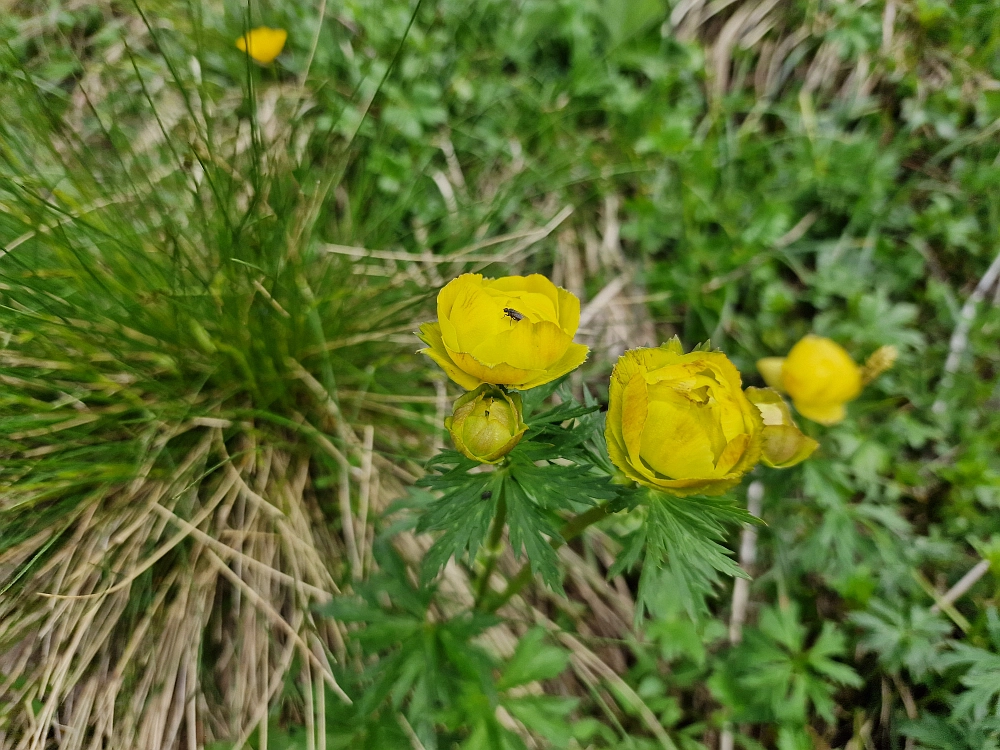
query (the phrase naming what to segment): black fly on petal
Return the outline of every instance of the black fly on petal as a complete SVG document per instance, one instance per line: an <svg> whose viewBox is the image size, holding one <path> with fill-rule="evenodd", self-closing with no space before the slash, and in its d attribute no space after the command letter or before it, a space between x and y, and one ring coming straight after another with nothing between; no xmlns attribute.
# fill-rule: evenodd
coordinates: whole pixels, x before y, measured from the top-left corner
<svg viewBox="0 0 1000 750"><path fill-rule="evenodd" d="M515 322L520 321L524 319L524 315L516 310L511 308L504 308L503 311L505 315Z"/></svg>

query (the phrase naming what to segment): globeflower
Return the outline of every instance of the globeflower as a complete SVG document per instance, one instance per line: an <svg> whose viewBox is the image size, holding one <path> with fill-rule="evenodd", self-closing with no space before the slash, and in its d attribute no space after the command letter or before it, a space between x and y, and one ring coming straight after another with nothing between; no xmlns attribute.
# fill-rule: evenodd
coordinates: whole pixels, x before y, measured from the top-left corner
<svg viewBox="0 0 1000 750"><path fill-rule="evenodd" d="M761 461L767 466L780 469L793 466L808 458L819 446L818 442L802 433L793 420L788 405L777 391L771 388L750 388L745 389L745 396L759 409L763 421Z"/></svg>
<svg viewBox="0 0 1000 750"><path fill-rule="evenodd" d="M584 362L588 354L588 347L572 342L580 319L580 303L576 296L538 274L490 279L478 274L463 274L450 282L439 292L437 300L438 322L422 324L418 336L428 347L420 351L435 361L456 383L470 391L485 383L525 390L545 384L571 371Z"/></svg>
<svg viewBox="0 0 1000 750"><path fill-rule="evenodd" d="M484 463L498 463L516 446L527 429L522 417L522 407L520 394L507 392L500 388L484 383L474 390L463 395L454 403L454 415L445 419L445 427L449 430L456 449L469 458Z"/></svg>
<svg viewBox="0 0 1000 750"><path fill-rule="evenodd" d="M235 44L240 51L245 52L256 61L264 65L270 64L281 52L287 39L287 32L283 29L274 29L263 26L251 30L236 40Z"/></svg>
<svg viewBox="0 0 1000 750"><path fill-rule="evenodd" d="M870 357L864 368L859 367L842 347L830 339L810 334L796 343L785 358L775 357L761 359L757 363L758 369L768 385L790 396L796 409L802 416L824 425L831 425L842 421L846 415L845 405L859 396L864 385L892 366L897 356L896 347L882 346Z"/></svg>
<svg viewBox="0 0 1000 750"><path fill-rule="evenodd" d="M722 352L694 351L685 355L677 337L660 347L629 350L617 361L611 378L605 435L611 460L630 479L643 485L679 496L696 494L717 495L735 485L760 459L763 423L760 412L743 394L739 372Z"/></svg>

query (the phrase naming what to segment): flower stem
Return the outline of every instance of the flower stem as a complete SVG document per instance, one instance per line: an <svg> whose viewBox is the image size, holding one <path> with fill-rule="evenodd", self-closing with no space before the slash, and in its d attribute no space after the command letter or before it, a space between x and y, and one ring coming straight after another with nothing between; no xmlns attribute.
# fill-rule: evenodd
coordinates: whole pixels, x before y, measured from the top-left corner
<svg viewBox="0 0 1000 750"><path fill-rule="evenodd" d="M483 562L484 566L476 582L475 608L480 609L489 590L489 582L495 569L502 548L503 532L507 516L507 505L504 490L504 484L502 481L499 488L495 514L489 532Z"/></svg>
<svg viewBox="0 0 1000 750"><path fill-rule="evenodd" d="M563 544L579 536L586 528L611 514L609 502L594 507L572 518L566 522L560 531L560 538L551 540L550 545L557 550ZM530 562L526 562L509 582L503 592L487 600L481 595L477 595L477 609L491 613L496 611L522 590L532 580L532 571Z"/></svg>

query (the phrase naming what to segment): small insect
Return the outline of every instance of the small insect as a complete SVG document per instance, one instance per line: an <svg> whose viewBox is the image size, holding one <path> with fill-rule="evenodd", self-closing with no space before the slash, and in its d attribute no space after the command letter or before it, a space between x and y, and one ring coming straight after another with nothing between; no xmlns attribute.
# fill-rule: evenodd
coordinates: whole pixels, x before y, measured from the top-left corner
<svg viewBox="0 0 1000 750"><path fill-rule="evenodd" d="M511 308L504 308L503 313L508 317L515 322L520 321L524 319L524 315L516 310Z"/></svg>
<svg viewBox="0 0 1000 750"><path fill-rule="evenodd" d="M492 498L492 494L493 494L491 490L487 490L483 492L482 491L481 498L483 500L488 500Z"/></svg>

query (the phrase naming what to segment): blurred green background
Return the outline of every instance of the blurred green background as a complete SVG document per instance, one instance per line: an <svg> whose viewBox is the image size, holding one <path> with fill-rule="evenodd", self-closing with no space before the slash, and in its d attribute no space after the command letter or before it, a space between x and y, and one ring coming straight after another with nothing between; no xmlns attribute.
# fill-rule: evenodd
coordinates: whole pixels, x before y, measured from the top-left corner
<svg viewBox="0 0 1000 750"><path fill-rule="evenodd" d="M328 362L352 421L376 426L375 450L411 473L442 442L440 402L456 394L415 354L414 321L431 318L436 288L461 271L544 273L583 300L581 335L595 353L572 383L604 399L610 366L623 349L679 336L687 347L709 339L738 365L748 385L761 385L754 361L785 352L808 331L836 339L860 362L882 344L899 347L897 366L868 388L837 427L804 426L823 446L813 459L791 471L756 470L763 500L749 604L741 641L731 643L731 584L718 591L710 616L693 621L665 587L647 619L632 630L633 578L605 582L603 555L630 521L616 521L569 553L566 601L539 588L534 603L561 635L528 629L543 622L506 616L521 649L491 647L482 634L496 622L428 621L425 592L409 588L406 565L391 548L393 515L375 521L378 562L367 585L393 592L409 613L372 609L354 615L368 626L339 678L366 700L328 706L325 747L416 748L933 748L1000 748L1000 624L995 573L1000 562L1000 396L997 392L1000 202L1000 3L938 0L324 0L318 3L8 1L0 19L1 266L56 284L61 271L21 238L26 228L44 226L53 238L90 214L67 211L64 224L33 216L19 200L29 192L77 206L126 182L134 193L121 213L140 245L169 223L143 215L146 200L218 270L224 255L281 277L285 251L258 250L305 231L303 246L327 259L312 283L343 344ZM196 328L173 322L177 382L241 382L255 369L254 403L289 403L265 323L214 327L211 304L190 315L245 354L224 371L201 369L178 354L202 341ZM304 736L300 688L291 680L270 716L269 747L315 748ZM252 65L232 44L247 28L261 24L288 29L288 45L273 66ZM189 181L224 173L211 203L188 199ZM229 204L250 218L225 242L217 215ZM310 355L308 322L277 349ZM6 548L30 533L19 516L5 520ZM270 214L239 188L269 186ZM945 593L973 568L980 577L957 597ZM206 290L230 276L205 276Z"/></svg>

